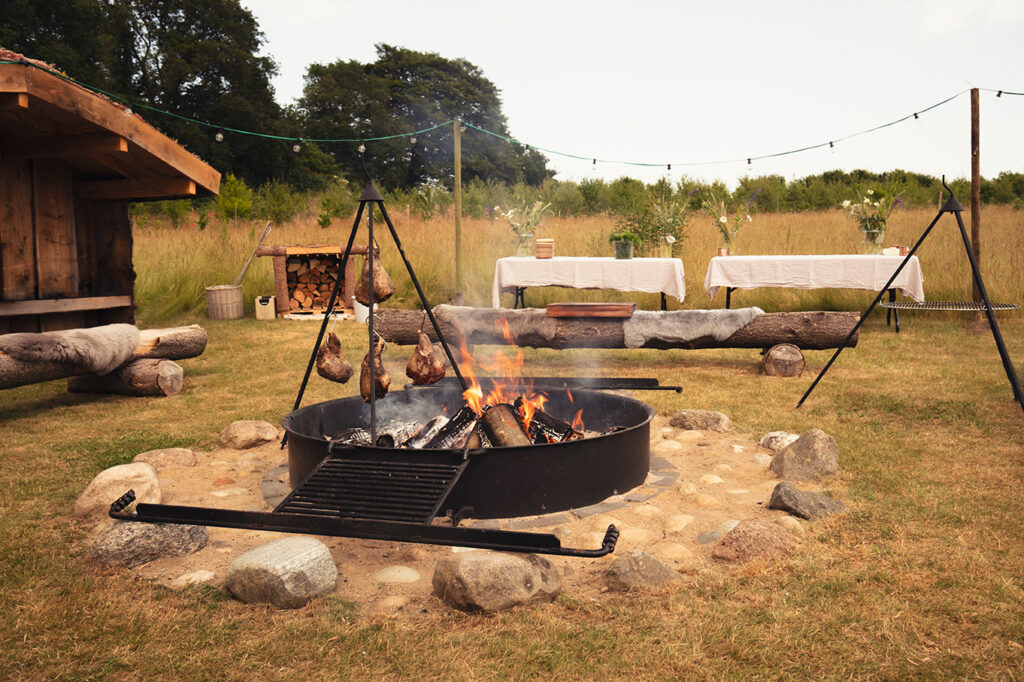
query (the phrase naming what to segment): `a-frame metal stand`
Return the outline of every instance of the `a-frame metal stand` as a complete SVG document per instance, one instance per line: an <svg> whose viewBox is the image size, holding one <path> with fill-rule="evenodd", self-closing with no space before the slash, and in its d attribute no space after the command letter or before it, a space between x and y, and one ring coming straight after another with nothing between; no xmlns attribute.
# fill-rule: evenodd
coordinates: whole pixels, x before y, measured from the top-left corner
<svg viewBox="0 0 1024 682"><path fill-rule="evenodd" d="M368 182L359 199L359 205L341 262L339 272L344 273L364 211L367 213L369 271L368 277L371 284L368 288L368 344L372 368L375 349L373 272L375 260L373 256L375 247L374 230L374 203L378 207L400 254L425 312L439 339L455 374L463 390L469 388L445 337L440 328L384 205L384 199L372 182ZM320 329L292 409L297 410L300 406L319 349L342 288L343 278L338 277L332 290ZM376 382L370 381L370 424L371 442L376 442ZM287 433L281 443L283 448L287 441Z"/></svg>
<svg viewBox="0 0 1024 682"><path fill-rule="evenodd" d="M962 219L963 207L957 200L943 177L943 184L950 196L940 209L938 213L870 305L864 312L857 323L801 398L796 407L800 407L817 385L870 313L889 289L893 282L944 213L952 213L955 217L971 267L974 281L982 299L972 307L958 306L958 310L984 310L1015 399L1024 411L1024 398L1014 367L1010 358L993 312L994 307L990 300L981 275L980 270ZM928 309L926 304L920 309ZM903 306L905 310L911 306Z"/></svg>

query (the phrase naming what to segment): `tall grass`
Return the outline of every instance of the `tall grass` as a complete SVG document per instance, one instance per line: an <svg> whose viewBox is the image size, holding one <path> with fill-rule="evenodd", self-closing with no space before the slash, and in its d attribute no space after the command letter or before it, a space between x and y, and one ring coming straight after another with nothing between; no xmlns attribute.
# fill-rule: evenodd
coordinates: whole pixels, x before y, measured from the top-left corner
<svg viewBox="0 0 1024 682"><path fill-rule="evenodd" d="M179 316L205 314L204 287L233 282L255 246L262 226L255 221L230 222L200 230L192 226L177 228L151 221L134 229L139 318L149 323L162 322ZM817 212L758 214L739 233L737 248L744 254L857 253L861 245L860 232L840 210ZM451 301L456 296L454 230L452 215L425 220L401 210L391 217L407 254L431 304ZM1024 298L1024 255L1019 245L1024 213L1003 205L983 210L981 263L986 285L993 300L1020 304ZM953 216L943 216L919 251L925 278L925 295L932 300L971 299L971 272ZM495 260L513 252L512 232L502 220L467 218L463 220L464 303L474 306L489 306ZM695 308L722 307L724 294L711 302L702 288L708 262L721 242L710 219L700 214L691 218L685 239L676 244L675 255L684 261L687 295L684 303L672 302L672 307ZM756 305L768 311L792 309L864 309L874 295L867 291L762 289L735 293L736 305ZM554 239L556 255L601 256L612 254L606 237L616 223L614 217L547 218L537 235ZM345 244L353 219L336 220L324 230L309 216L274 226L267 244ZM527 291L527 305L541 306L554 301L636 300L642 308L656 308L658 295L544 288ZM388 306L416 306L417 296L384 222L377 220L374 234L382 249L382 260L398 289ZM936 215L930 209L908 209L892 216L885 243L913 244ZM271 259L257 258L242 283L246 309L252 311L254 297L274 293ZM364 219L356 239L359 244L367 239ZM964 216L966 227L970 230L969 214ZM510 294L502 300L511 306Z"/></svg>

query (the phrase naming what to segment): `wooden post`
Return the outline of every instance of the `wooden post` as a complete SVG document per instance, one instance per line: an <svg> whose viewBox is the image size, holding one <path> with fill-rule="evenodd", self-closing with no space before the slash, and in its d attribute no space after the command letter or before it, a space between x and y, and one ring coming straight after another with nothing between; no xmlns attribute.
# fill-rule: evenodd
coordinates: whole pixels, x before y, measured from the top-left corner
<svg viewBox="0 0 1024 682"><path fill-rule="evenodd" d="M453 122L454 154L454 200L455 222L455 270L456 284L455 305L462 305L463 289L462 238L462 224L461 220L462 208L461 161L461 122L457 120Z"/></svg>
<svg viewBox="0 0 1024 682"><path fill-rule="evenodd" d="M981 265L980 238L981 209L980 204L980 140L979 91L976 87L970 90L971 114L971 238L973 251L980 270ZM982 297L976 281L972 280L973 301L981 301ZM982 313L978 311L975 316L976 321L983 321Z"/></svg>

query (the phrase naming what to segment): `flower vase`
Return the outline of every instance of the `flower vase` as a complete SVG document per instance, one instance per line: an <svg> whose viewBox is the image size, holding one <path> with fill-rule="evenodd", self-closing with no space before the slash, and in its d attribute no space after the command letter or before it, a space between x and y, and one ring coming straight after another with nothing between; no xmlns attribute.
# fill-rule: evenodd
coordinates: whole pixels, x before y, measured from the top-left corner
<svg viewBox="0 0 1024 682"><path fill-rule="evenodd" d="M533 236L528 234L526 235L517 235L515 243L515 256L533 256Z"/></svg>
<svg viewBox="0 0 1024 682"><path fill-rule="evenodd" d="M884 231L868 231L863 231L862 250L865 254L877 254L881 252L883 248Z"/></svg>

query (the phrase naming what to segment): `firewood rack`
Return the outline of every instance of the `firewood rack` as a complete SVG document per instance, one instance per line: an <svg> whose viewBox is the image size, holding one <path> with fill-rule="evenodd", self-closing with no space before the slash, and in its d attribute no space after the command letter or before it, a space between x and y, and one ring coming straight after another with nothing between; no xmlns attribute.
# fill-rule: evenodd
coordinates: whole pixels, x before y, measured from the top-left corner
<svg viewBox="0 0 1024 682"><path fill-rule="evenodd" d="M1015 304L991 303L979 267L962 219L963 208L942 176L942 183L949 195L948 199L894 272L887 283L860 317L857 323L826 364L796 405L797 409L803 404L876 305L894 310L957 311L984 311L1015 399L1024 411L1024 397L1012 362L1006 347L994 314L995 310L1012 310L1020 307ZM908 301L892 301L880 303L882 297L945 212L954 215L971 268L974 283L981 297L981 301L934 301L919 303Z"/></svg>
<svg viewBox="0 0 1024 682"><path fill-rule="evenodd" d="M449 525L439 525L437 516L450 492L474 459L468 446L462 450L462 461L454 465L431 463L412 464L398 456L379 455L370 460L346 456L347 447L332 448L332 452L271 513L138 502L129 512L137 497L131 489L110 505L109 516L122 521L187 524L393 541L470 547L502 551L537 553L586 558L603 556L613 552L620 532L610 524L598 549L564 548L556 535L486 528L458 527L459 513L452 514ZM369 182L360 197L359 205L339 269L344 273L364 211L367 207L368 254L375 251L373 204L377 204L407 269L422 304L463 390L468 387L407 257L378 190ZM338 276L292 410L298 409L345 278ZM376 338L374 327L373 258L368 257L368 307L369 353L372 362ZM376 442L376 384L370 381L370 442Z"/></svg>

